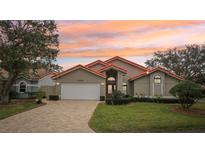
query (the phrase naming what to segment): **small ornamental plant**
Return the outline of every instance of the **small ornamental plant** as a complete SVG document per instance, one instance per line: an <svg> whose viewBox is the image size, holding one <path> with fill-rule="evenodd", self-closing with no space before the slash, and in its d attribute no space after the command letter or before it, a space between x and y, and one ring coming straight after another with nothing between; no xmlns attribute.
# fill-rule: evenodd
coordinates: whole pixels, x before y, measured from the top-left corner
<svg viewBox="0 0 205 154"><path fill-rule="evenodd" d="M41 104L42 102L43 97L45 96L45 92L40 89L36 92L36 103Z"/></svg>

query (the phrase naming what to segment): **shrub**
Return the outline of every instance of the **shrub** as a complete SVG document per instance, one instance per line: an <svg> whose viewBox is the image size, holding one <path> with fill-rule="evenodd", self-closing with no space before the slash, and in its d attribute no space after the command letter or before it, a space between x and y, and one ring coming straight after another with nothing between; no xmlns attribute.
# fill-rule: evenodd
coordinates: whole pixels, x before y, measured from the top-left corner
<svg viewBox="0 0 205 154"><path fill-rule="evenodd" d="M125 95L120 91L113 91L112 95L112 99L119 99L125 97Z"/></svg>
<svg viewBox="0 0 205 154"><path fill-rule="evenodd" d="M112 96L112 104L114 105L121 104L121 100L124 96L123 92L122 94L121 91L113 91Z"/></svg>
<svg viewBox="0 0 205 154"><path fill-rule="evenodd" d="M57 95L49 95L49 100L59 100L59 96Z"/></svg>
<svg viewBox="0 0 205 154"><path fill-rule="evenodd" d="M100 96L100 101L105 101L105 96Z"/></svg>
<svg viewBox="0 0 205 154"><path fill-rule="evenodd" d="M203 92L204 89L203 89L201 85L195 83L190 81L183 81L173 87L170 91L171 94L177 98L179 98L179 101L183 109L188 109L201 98L203 98L204 97Z"/></svg>
<svg viewBox="0 0 205 154"><path fill-rule="evenodd" d="M126 93L125 98L127 98L131 97L131 96L127 94Z"/></svg>
<svg viewBox="0 0 205 154"><path fill-rule="evenodd" d="M9 95L10 95L10 99L18 99L19 97L19 96L18 92L14 91L11 91Z"/></svg>
<svg viewBox="0 0 205 154"><path fill-rule="evenodd" d="M119 91L113 91L112 98L110 100L108 99L105 101L109 104L117 105L128 104L131 100L131 98L127 96Z"/></svg>
<svg viewBox="0 0 205 154"><path fill-rule="evenodd" d="M36 92L29 92L25 93L28 95L28 98L35 99L37 96L38 91Z"/></svg>
<svg viewBox="0 0 205 154"><path fill-rule="evenodd" d="M105 104L111 105L112 103L112 98L106 98L105 102L107 103Z"/></svg>
<svg viewBox="0 0 205 154"><path fill-rule="evenodd" d="M134 97L130 100L133 102L143 102L158 103L168 103L172 104L179 103L179 99L175 98L165 98L159 97L161 98L157 97L152 98L150 97Z"/></svg>
<svg viewBox="0 0 205 154"><path fill-rule="evenodd" d="M38 104L42 103L42 100L45 95L45 92L40 89L36 92L36 96L37 102Z"/></svg>

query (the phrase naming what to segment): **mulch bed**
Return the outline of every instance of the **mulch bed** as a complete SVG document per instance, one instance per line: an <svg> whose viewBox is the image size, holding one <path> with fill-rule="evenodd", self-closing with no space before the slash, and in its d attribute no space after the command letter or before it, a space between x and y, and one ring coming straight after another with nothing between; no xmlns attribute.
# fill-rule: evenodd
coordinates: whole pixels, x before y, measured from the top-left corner
<svg viewBox="0 0 205 154"><path fill-rule="evenodd" d="M173 111L176 112L188 115L201 115L205 116L205 110L199 109L194 109L184 110L180 107L177 107L173 108Z"/></svg>

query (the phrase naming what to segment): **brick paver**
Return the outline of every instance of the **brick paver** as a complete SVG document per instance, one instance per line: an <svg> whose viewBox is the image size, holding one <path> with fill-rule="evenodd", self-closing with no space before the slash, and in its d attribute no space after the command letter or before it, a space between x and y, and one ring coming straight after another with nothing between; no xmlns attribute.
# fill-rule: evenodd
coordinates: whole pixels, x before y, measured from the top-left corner
<svg viewBox="0 0 205 154"><path fill-rule="evenodd" d="M13 116L7 118L2 120L0 120L0 133L7 132L12 132L16 133L20 132L23 133L32 132L39 133L44 132L46 133L51 132L62 133L60 132L80 133L87 132L85 133L94 132L88 127L88 122L96 107L98 102L94 101L74 101L62 100L60 101L50 101L44 106L33 109Z"/></svg>

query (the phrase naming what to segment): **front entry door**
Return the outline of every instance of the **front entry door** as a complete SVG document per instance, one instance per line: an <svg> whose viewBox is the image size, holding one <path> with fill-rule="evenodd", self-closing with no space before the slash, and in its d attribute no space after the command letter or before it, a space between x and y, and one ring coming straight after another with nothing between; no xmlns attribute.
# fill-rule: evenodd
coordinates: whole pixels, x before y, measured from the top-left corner
<svg viewBox="0 0 205 154"><path fill-rule="evenodd" d="M114 84L108 84L107 87L107 97L111 97L114 90L115 92L116 89L116 85Z"/></svg>

